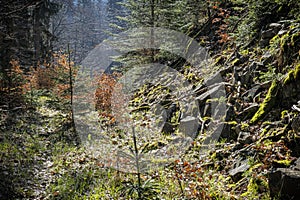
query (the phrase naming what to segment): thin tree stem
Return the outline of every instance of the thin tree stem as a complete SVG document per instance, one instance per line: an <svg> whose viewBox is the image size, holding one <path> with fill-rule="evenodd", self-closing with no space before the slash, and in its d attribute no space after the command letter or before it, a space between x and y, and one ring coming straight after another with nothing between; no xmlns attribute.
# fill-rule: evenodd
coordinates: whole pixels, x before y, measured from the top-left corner
<svg viewBox="0 0 300 200"><path fill-rule="evenodd" d="M68 42L68 58L69 74L69 78L70 94L71 98L70 102L71 106L71 113L72 127L75 128L74 115L72 107L73 105L73 76L71 64L71 59L70 46Z"/></svg>
<svg viewBox="0 0 300 200"><path fill-rule="evenodd" d="M140 192L141 186L141 177L139 163L139 154L137 146L136 137L134 127L132 127L133 137L134 147L135 155L135 159L137 171L138 183L138 199L141 199L141 190Z"/></svg>

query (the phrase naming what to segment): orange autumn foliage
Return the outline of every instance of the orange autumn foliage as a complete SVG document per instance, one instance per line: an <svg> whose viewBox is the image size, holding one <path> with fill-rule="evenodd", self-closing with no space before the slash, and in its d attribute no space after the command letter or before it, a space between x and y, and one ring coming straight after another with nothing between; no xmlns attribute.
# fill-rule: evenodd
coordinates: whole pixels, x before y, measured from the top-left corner
<svg viewBox="0 0 300 200"><path fill-rule="evenodd" d="M111 113L112 110L111 109L112 94L115 86L116 86L117 81L114 77L113 75L108 74L105 74L101 75L98 81L98 87L96 90L95 97L96 95L96 109L104 112L107 114Z"/></svg>
<svg viewBox="0 0 300 200"><path fill-rule="evenodd" d="M115 122L117 116L113 116L119 114L117 113L112 113L113 110L117 110L121 112L122 108L121 107L119 107L124 105L124 101L123 96L124 96L121 91L122 87L120 83L118 83L118 78L122 77L120 73L113 73L112 75L110 74L102 74L98 80L98 88L96 89L95 96L95 104L96 110L98 110L100 114L100 117L108 119L110 124ZM116 98L117 99L112 99L112 98Z"/></svg>
<svg viewBox="0 0 300 200"><path fill-rule="evenodd" d="M29 78L30 86L31 88L40 89L47 89L52 91L58 96L66 99L70 99L71 98L69 92L66 92L70 89L69 80L70 76L69 71L70 73L70 66L72 69L72 75L75 76L76 72L73 62L69 63L68 60L68 56L64 54L60 53L58 54L54 54L53 57L54 59L52 63L44 63L43 65L39 65L36 69L32 68L31 67Z"/></svg>

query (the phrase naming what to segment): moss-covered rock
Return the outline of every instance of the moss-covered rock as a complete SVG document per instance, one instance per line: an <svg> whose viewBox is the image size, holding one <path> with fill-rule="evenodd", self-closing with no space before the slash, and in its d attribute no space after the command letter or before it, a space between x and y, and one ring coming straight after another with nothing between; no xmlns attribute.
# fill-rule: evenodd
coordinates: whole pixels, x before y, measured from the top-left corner
<svg viewBox="0 0 300 200"><path fill-rule="evenodd" d="M294 69L289 71L285 79L284 80L284 85L286 85L295 81L299 79L300 79L300 63L296 65Z"/></svg>
<svg viewBox="0 0 300 200"><path fill-rule="evenodd" d="M276 101L277 94L279 86L278 81L275 79L272 83L264 100L260 106L258 110L254 115L250 121L252 124L262 119L272 108L275 105Z"/></svg>

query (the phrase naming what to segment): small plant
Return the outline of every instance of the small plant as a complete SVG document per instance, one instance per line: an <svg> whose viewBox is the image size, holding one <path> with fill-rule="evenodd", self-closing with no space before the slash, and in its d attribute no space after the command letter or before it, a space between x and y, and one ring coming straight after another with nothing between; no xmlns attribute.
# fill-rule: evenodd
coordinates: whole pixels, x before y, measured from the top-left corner
<svg viewBox="0 0 300 200"><path fill-rule="evenodd" d="M265 72L260 72L259 79L262 81L260 82L271 81L275 78L279 80L280 80L283 75L282 74L277 72L275 67L274 67L271 65L266 66L268 67L268 70Z"/></svg>
<svg viewBox="0 0 300 200"><path fill-rule="evenodd" d="M123 184L122 191L126 193L127 193L128 196L133 197L137 197L137 199L152 199L157 195L159 186L153 179L142 179L141 174L141 169L140 165L141 161L140 160L141 156L146 148L145 147L140 151L138 150L135 131L134 127L132 127L132 138L134 146L133 145L134 149L130 148L132 154L134 159L135 159L135 165L137 173L136 174L136 180L131 180L123 182Z"/></svg>

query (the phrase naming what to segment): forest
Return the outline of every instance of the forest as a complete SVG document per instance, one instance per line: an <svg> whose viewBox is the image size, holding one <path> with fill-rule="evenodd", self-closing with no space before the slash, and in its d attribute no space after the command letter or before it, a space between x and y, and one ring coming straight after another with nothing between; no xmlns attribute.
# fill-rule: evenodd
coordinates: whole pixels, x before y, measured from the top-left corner
<svg viewBox="0 0 300 200"><path fill-rule="evenodd" d="M0 0L0 200L21 199L98 200L114 199L213 200L259 200L266 199L283 200L298 199L300 195L300 0Z"/></svg>

